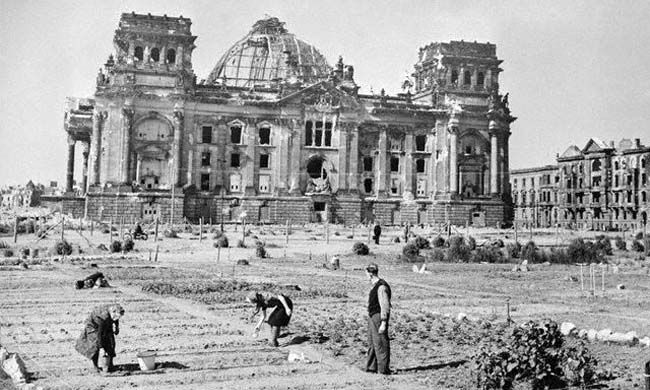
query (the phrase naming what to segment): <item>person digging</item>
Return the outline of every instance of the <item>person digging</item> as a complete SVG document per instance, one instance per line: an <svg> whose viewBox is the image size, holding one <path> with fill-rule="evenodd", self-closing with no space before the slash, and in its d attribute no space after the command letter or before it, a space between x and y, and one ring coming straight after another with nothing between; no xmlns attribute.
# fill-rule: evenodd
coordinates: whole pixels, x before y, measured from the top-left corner
<svg viewBox="0 0 650 390"><path fill-rule="evenodd" d="M367 355L366 372L379 373L386 375L391 374L390 367L390 346L388 334L388 325L390 317L391 299L391 290L389 285L382 279L378 277L378 266L374 263L370 263L366 268L366 274L372 287L370 288L368 303L368 348Z"/></svg>
<svg viewBox="0 0 650 390"><path fill-rule="evenodd" d="M276 296L269 294L263 294L256 292L251 292L246 299L249 303L256 305L256 309L252 317L260 313L260 318L254 329L255 335L257 335L261 326L264 322L268 323L270 327L270 345L277 348L279 345L277 340L280 334L281 328L288 325L293 311L293 304L290 298L282 294Z"/></svg>
<svg viewBox="0 0 650 390"><path fill-rule="evenodd" d="M84 328L75 345L75 349L81 354L92 361L95 371L100 372L102 367L106 373L113 371L113 359L116 355L115 350L116 345L114 336L119 334L119 321L125 312L122 306L118 304L97 306L89 315L84 324Z"/></svg>

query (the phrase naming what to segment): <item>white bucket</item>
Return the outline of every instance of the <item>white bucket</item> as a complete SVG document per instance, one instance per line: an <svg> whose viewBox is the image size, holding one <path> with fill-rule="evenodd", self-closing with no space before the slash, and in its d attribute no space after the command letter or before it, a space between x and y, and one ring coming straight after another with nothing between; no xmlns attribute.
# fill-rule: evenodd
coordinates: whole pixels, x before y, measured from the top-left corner
<svg viewBox="0 0 650 390"><path fill-rule="evenodd" d="M155 369L156 362L155 364L156 352L154 351L144 351L146 352L141 352L137 354L138 362L141 370L146 371Z"/></svg>

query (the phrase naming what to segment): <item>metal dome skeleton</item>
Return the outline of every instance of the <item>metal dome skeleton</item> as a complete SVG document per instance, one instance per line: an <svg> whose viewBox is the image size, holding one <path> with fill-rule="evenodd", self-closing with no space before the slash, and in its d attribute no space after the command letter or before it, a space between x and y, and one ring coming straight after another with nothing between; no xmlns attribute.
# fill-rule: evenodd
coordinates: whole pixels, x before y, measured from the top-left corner
<svg viewBox="0 0 650 390"><path fill-rule="evenodd" d="M250 32L244 38L237 42L223 55L207 78L207 84L218 84L239 87L252 87L257 86L270 87L280 79L300 81L307 84L314 83L327 78L331 72L331 68L322 54L311 45L297 38L286 30L283 23L278 18L272 17L257 21L253 26Z"/></svg>

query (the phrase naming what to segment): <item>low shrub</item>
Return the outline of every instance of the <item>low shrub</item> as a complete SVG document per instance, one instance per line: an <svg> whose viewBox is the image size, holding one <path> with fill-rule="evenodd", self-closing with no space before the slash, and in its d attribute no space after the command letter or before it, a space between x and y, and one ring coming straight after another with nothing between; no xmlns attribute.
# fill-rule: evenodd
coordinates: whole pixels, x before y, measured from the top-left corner
<svg viewBox="0 0 650 390"><path fill-rule="evenodd" d="M518 259L520 256L522 248L521 244L518 241L513 243L508 243L505 247L509 258L514 259Z"/></svg>
<svg viewBox="0 0 650 390"><path fill-rule="evenodd" d="M534 263L539 261L540 260L538 256L538 249L536 245L533 241L530 241L522 248L521 253L521 258L525 260L527 260L531 263Z"/></svg>
<svg viewBox="0 0 650 390"><path fill-rule="evenodd" d="M394 237L392 242L395 243L400 243L401 241L399 237L397 236L395 237Z"/></svg>
<svg viewBox="0 0 650 390"><path fill-rule="evenodd" d="M474 237L470 236L468 236L467 243L468 247L469 245L470 250L475 250L476 248L476 241Z"/></svg>
<svg viewBox="0 0 650 390"><path fill-rule="evenodd" d="M19 253L22 258L26 258L30 256L30 248L26 247L24 247L19 250Z"/></svg>
<svg viewBox="0 0 650 390"><path fill-rule="evenodd" d="M418 248L419 249L428 249L430 248L430 244L428 240L424 237L420 236L418 236L412 241Z"/></svg>
<svg viewBox="0 0 650 390"><path fill-rule="evenodd" d="M244 241L240 239L238 239L236 243L236 247L239 248L246 248Z"/></svg>
<svg viewBox="0 0 650 390"><path fill-rule="evenodd" d="M597 236L595 241L594 243L596 250L602 253L602 255L611 255L613 254L612 249L611 242L609 238L603 235L599 236Z"/></svg>
<svg viewBox="0 0 650 390"><path fill-rule="evenodd" d="M53 250L54 253L58 255L68 255L72 254L72 245L68 242L65 240L58 240L55 244Z"/></svg>
<svg viewBox="0 0 650 390"><path fill-rule="evenodd" d="M632 243L631 249L636 252L643 252L645 248L644 247L644 246L640 241L634 240Z"/></svg>
<svg viewBox="0 0 650 390"><path fill-rule="evenodd" d="M354 243L352 248L352 252L357 255L368 255L369 253L369 249L367 245L365 243L361 242L357 242L355 243Z"/></svg>
<svg viewBox="0 0 650 390"><path fill-rule="evenodd" d="M415 241L407 243L404 247L403 246L402 252L404 256L405 256L407 260L411 260L416 257L418 257L420 253L420 249Z"/></svg>
<svg viewBox="0 0 650 390"><path fill-rule="evenodd" d="M214 239L216 240L223 236L224 236L224 232L221 232L223 231L216 229L218 230L214 231L213 238Z"/></svg>
<svg viewBox="0 0 650 390"><path fill-rule="evenodd" d="M439 235L432 240L432 244L434 248L440 248L445 246L445 239Z"/></svg>
<svg viewBox="0 0 650 390"><path fill-rule="evenodd" d="M503 254L499 248L493 247L480 247L475 250L471 255L470 261L474 263L503 263L505 259Z"/></svg>
<svg viewBox="0 0 650 390"><path fill-rule="evenodd" d="M447 250L447 260L451 262L465 262L469 261L471 253L468 245L464 241L463 237L458 235L450 237L448 244L449 244L449 247Z"/></svg>
<svg viewBox="0 0 650 390"><path fill-rule="evenodd" d="M585 242L582 238L578 238L571 241L566 251L566 252L571 263L582 263L599 262L603 261L603 255L602 251L598 250L597 246L591 242Z"/></svg>
<svg viewBox="0 0 650 390"><path fill-rule="evenodd" d="M256 248L256 256L259 258L266 258L267 256L267 252L264 246L262 245L257 245Z"/></svg>
<svg viewBox="0 0 650 390"><path fill-rule="evenodd" d="M9 247L9 245L4 241L0 241L0 249L10 248Z"/></svg>
<svg viewBox="0 0 650 390"><path fill-rule="evenodd" d="M227 236L223 235L222 235L218 237L214 243L214 247L217 248L221 247L222 248L227 248L229 244Z"/></svg>
<svg viewBox="0 0 650 390"><path fill-rule="evenodd" d="M14 256L14 252L13 249L9 248L5 248L1 250L3 251L2 252L4 257L12 257Z"/></svg>
<svg viewBox="0 0 650 390"><path fill-rule="evenodd" d="M619 236L618 235L615 239L615 245L618 250L626 251L627 249L626 241L621 237Z"/></svg>
<svg viewBox="0 0 650 390"><path fill-rule="evenodd" d="M134 248L134 241L131 239L125 239L125 240L122 246L122 250L125 252L129 252L133 250Z"/></svg>
<svg viewBox="0 0 650 390"><path fill-rule="evenodd" d="M637 240L642 240L643 238L643 232L637 232L634 237L636 241Z"/></svg>
<svg viewBox="0 0 650 390"><path fill-rule="evenodd" d="M109 247L109 249L111 253L117 253L121 251L122 249L122 245L121 241L115 240L116 241L112 241Z"/></svg>
<svg viewBox="0 0 650 390"><path fill-rule="evenodd" d="M33 234L35 231L35 224L33 220L26 220L18 223L18 233L25 234Z"/></svg>
<svg viewBox="0 0 650 390"><path fill-rule="evenodd" d="M504 247L504 243L502 239L496 239L491 242L491 245L499 248L503 248Z"/></svg>
<svg viewBox="0 0 650 390"><path fill-rule="evenodd" d="M445 250L438 248L434 248L429 254L428 259L429 257L430 261L437 262L443 262L445 259Z"/></svg>
<svg viewBox="0 0 650 390"><path fill-rule="evenodd" d="M168 229L163 232L164 237L169 238L178 238L178 235L176 231Z"/></svg>

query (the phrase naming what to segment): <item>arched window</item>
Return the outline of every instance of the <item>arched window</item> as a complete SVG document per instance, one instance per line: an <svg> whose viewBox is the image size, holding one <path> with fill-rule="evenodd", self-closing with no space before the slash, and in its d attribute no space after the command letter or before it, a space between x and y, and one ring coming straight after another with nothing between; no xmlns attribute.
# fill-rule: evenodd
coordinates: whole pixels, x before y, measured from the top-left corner
<svg viewBox="0 0 650 390"><path fill-rule="evenodd" d="M644 158L641 158L640 165L641 168L645 168L646 166L646 162Z"/></svg>
<svg viewBox="0 0 650 390"><path fill-rule="evenodd" d="M464 74L463 84L466 85L470 85L471 83L471 72L469 71L465 71Z"/></svg>
<svg viewBox="0 0 650 390"><path fill-rule="evenodd" d="M614 163L614 169L617 170L619 169L619 163L620 162L616 161Z"/></svg>
<svg viewBox="0 0 650 390"><path fill-rule="evenodd" d="M141 46L137 46L136 48L135 46L134 56L138 61L142 61L143 59L143 55L144 51L142 47Z"/></svg>
<svg viewBox="0 0 650 390"><path fill-rule="evenodd" d="M458 81L458 71L454 69L451 73L451 83L457 83Z"/></svg>
<svg viewBox="0 0 650 390"><path fill-rule="evenodd" d="M174 64L176 61L176 51L173 49L168 49L166 55L166 57L167 63L172 64Z"/></svg>
<svg viewBox="0 0 650 390"><path fill-rule="evenodd" d="M597 159L592 162L592 172L595 172L600 171L601 167L601 163L599 159Z"/></svg>
<svg viewBox="0 0 650 390"><path fill-rule="evenodd" d="M158 48L153 48L151 51L150 56L151 60L157 62L160 60L160 49Z"/></svg>
<svg viewBox="0 0 650 390"><path fill-rule="evenodd" d="M478 72L477 79L477 85L479 86L483 86L484 84L484 73L482 72Z"/></svg>

